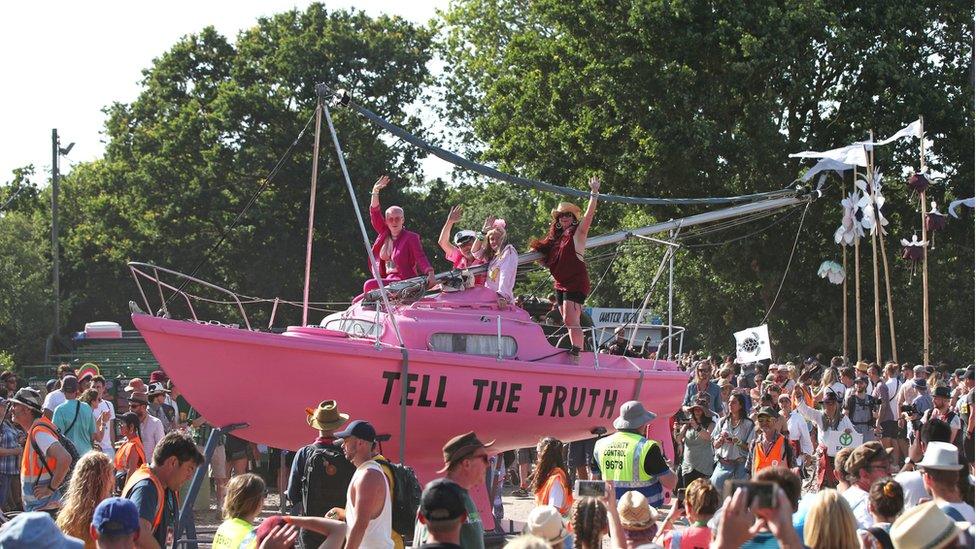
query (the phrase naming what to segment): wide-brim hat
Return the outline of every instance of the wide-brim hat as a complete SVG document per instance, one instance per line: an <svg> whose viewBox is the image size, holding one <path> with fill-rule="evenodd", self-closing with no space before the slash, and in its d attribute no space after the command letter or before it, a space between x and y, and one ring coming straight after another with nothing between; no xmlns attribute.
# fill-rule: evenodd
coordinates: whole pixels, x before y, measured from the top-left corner
<svg viewBox="0 0 976 549"><path fill-rule="evenodd" d="M448 471L451 465L469 456L479 449L489 447L494 444L494 440L484 443L481 442L473 431L471 431L454 437L447 442L442 449L445 466L436 473L442 474Z"/></svg>
<svg viewBox="0 0 976 549"><path fill-rule="evenodd" d="M163 383L153 383L149 385L147 392L147 396L152 397L157 396L163 394L170 394L170 391L165 389Z"/></svg>
<svg viewBox="0 0 976 549"><path fill-rule="evenodd" d="M636 491L628 491L623 494L617 504L618 513L620 517L621 524L625 530L645 530L656 525L657 519L657 513L655 509L651 507L646 496Z"/></svg>
<svg viewBox="0 0 976 549"><path fill-rule="evenodd" d="M858 361L855 366L857 370L863 372L867 372L869 368L869 364L867 362L863 361Z"/></svg>
<svg viewBox="0 0 976 549"><path fill-rule="evenodd" d="M613 422L614 429L638 429L646 425L652 421L657 417L654 413L645 409L641 402L637 401L627 401L621 407L620 414Z"/></svg>
<svg viewBox="0 0 976 549"><path fill-rule="evenodd" d="M576 204L569 202L560 202L556 208L552 209L551 215L554 219L558 218L560 214L569 213L573 215L577 221L581 216L581 209Z"/></svg>
<svg viewBox="0 0 976 549"><path fill-rule="evenodd" d="M914 387L918 389L922 389L926 388L927 385L925 380L923 379L915 379L913 382Z"/></svg>
<svg viewBox="0 0 976 549"><path fill-rule="evenodd" d="M551 545L563 542L570 534L562 517L559 512L554 506L548 505L543 505L533 508L530 512L526 521L526 532L530 534L541 538L545 540L547 544Z"/></svg>
<svg viewBox="0 0 976 549"><path fill-rule="evenodd" d="M42 400L38 391L30 387L25 387L18 390L9 400L25 406L39 412L42 411Z"/></svg>
<svg viewBox="0 0 976 549"><path fill-rule="evenodd" d="M145 392L134 392L126 399L131 403L136 403L148 405L148 401L149 395Z"/></svg>
<svg viewBox="0 0 976 549"><path fill-rule="evenodd" d="M927 444L922 460L917 463L917 466L928 469L939 470L958 471L964 467L959 460L959 453L958 449L954 444L934 441Z"/></svg>
<svg viewBox="0 0 976 549"><path fill-rule="evenodd" d="M126 387L124 388L124 392L142 393L146 393L148 390L148 388L144 381L140 378L135 378L130 380Z"/></svg>
<svg viewBox="0 0 976 549"><path fill-rule="evenodd" d="M306 420L309 426L321 431L332 431L344 425L349 419L350 415L340 412L337 401L331 400L321 401L316 408L306 408L306 412L307 416Z"/></svg>
<svg viewBox="0 0 976 549"><path fill-rule="evenodd" d="M961 530L955 522L951 519L939 508L935 502L931 501L908 509L891 525L889 534L893 543L896 548L913 548L940 549L954 543Z"/></svg>

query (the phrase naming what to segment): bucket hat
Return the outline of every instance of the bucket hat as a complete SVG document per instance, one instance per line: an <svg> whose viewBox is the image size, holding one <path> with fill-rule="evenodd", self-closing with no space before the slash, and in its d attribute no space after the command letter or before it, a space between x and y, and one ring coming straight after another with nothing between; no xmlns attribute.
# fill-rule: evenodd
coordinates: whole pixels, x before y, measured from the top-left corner
<svg viewBox="0 0 976 549"><path fill-rule="evenodd" d="M613 427L617 429L639 429L656 418L656 414L645 409L641 402L637 401L630 401L623 403L620 409L620 415L613 421Z"/></svg>
<svg viewBox="0 0 976 549"><path fill-rule="evenodd" d="M559 512L554 506L548 505L543 505L534 508L529 514L526 523L526 533L528 533L541 538L551 545L563 542L570 534Z"/></svg>

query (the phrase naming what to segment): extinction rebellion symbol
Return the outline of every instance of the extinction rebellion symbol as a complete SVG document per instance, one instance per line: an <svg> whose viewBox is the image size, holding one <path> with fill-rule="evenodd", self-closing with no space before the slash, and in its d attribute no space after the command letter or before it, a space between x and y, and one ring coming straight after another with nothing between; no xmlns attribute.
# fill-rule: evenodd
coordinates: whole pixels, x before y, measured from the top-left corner
<svg viewBox="0 0 976 549"><path fill-rule="evenodd" d="M739 350L745 353L758 355L765 342L761 341L760 334L753 330L744 340L742 340L739 346Z"/></svg>
<svg viewBox="0 0 976 549"><path fill-rule="evenodd" d="M851 434L845 432L840 435L838 441L842 446L850 446L853 441Z"/></svg>

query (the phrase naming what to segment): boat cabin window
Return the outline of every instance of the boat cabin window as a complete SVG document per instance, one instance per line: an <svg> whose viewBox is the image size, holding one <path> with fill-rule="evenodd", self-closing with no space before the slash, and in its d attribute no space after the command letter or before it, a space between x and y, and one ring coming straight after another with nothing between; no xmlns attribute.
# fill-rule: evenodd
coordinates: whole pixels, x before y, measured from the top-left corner
<svg viewBox="0 0 976 549"><path fill-rule="evenodd" d="M498 335L474 334L442 333L436 333L431 336L430 343L431 349L437 351L486 356L498 356L499 340L501 344L501 356L511 358L516 356L518 348L516 341L512 336L503 336L499 339Z"/></svg>
<svg viewBox="0 0 976 549"><path fill-rule="evenodd" d="M344 332L353 337L370 338L374 337L382 331L382 327L373 322L355 318L336 318L325 323L324 328Z"/></svg>

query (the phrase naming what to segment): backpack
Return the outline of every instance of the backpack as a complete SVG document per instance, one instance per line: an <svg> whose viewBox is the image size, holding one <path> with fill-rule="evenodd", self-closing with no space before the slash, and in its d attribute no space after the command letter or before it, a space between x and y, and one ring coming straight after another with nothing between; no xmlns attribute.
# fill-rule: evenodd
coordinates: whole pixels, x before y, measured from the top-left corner
<svg viewBox="0 0 976 549"><path fill-rule="evenodd" d="M55 425L52 430L47 424L43 426L52 431L58 442L70 456L70 463L66 474L60 486L66 488L71 479L74 468L80 457L78 450L71 440L62 434ZM38 456L42 466L53 479L53 470L49 467L46 457L33 437L29 437L34 451ZM77 411L75 418L77 420Z"/></svg>
<svg viewBox="0 0 976 549"><path fill-rule="evenodd" d="M306 459L302 479L302 502L305 516L324 516L326 512L335 507L344 508L346 504L347 490L352 478L355 468L345 457L342 450L332 445L312 444L310 452Z"/></svg>
<svg viewBox="0 0 976 549"><path fill-rule="evenodd" d="M407 540L413 539L415 522L422 492L422 488L413 469L407 466L382 459L375 460L386 470L388 479L392 479L391 495L392 509L392 529Z"/></svg>

